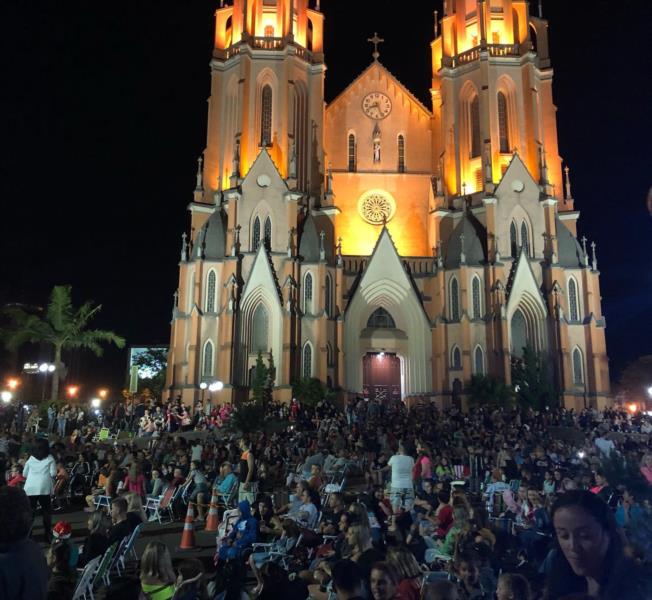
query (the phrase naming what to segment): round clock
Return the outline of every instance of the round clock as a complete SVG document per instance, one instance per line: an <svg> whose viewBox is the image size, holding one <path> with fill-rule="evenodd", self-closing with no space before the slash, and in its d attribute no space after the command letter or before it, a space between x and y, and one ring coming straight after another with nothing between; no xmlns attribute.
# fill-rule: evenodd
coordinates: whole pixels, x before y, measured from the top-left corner
<svg viewBox="0 0 652 600"><path fill-rule="evenodd" d="M516 179L512 181L511 186L513 190L514 191L518 193L522 192L524 188L524 183L520 180Z"/></svg>
<svg viewBox="0 0 652 600"><path fill-rule="evenodd" d="M392 102L388 96L380 92L371 92L364 97L362 101L362 108L364 113L369 117L376 120L380 120L386 118L390 113L392 109Z"/></svg>

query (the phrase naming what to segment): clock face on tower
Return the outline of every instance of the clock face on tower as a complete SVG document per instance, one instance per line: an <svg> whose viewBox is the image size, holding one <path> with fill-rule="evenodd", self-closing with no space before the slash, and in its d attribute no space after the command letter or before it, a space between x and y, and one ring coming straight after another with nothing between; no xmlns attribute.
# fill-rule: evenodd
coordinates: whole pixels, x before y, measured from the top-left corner
<svg viewBox="0 0 652 600"><path fill-rule="evenodd" d="M371 92L364 97L362 101L362 108L364 113L369 117L376 120L380 120L386 118L390 113L392 109L392 104L390 98L386 95L380 92Z"/></svg>

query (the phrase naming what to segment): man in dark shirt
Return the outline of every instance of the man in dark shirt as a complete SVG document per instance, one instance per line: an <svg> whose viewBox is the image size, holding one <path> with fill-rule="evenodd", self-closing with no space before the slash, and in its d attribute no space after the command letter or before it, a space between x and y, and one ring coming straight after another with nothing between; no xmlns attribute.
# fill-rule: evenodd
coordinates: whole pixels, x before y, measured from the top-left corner
<svg viewBox="0 0 652 600"><path fill-rule="evenodd" d="M364 593L362 576L358 565L354 562L350 560L341 560L334 565L332 569L332 579L333 589L336 594L337 600L361 600L365 597Z"/></svg>
<svg viewBox="0 0 652 600"><path fill-rule="evenodd" d="M28 497L22 489L4 486L0 490L0 598L15 600L46 600L49 571L44 554L39 545L28 537L32 523L32 513Z"/></svg>
<svg viewBox="0 0 652 600"><path fill-rule="evenodd" d="M113 500L111 506L111 518L113 524L109 532L108 541L108 545L110 546L115 542L120 543L123 538L131 534L133 530L133 528L127 516L127 500L122 497L118 497Z"/></svg>

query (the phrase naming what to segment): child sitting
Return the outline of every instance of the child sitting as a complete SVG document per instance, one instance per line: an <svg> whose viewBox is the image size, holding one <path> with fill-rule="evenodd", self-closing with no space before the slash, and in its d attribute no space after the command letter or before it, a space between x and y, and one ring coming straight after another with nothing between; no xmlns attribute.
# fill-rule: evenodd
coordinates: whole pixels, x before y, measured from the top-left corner
<svg viewBox="0 0 652 600"><path fill-rule="evenodd" d="M22 488L24 483L26 480L22 473L22 468L17 464L11 467L10 475L7 481L7 485L10 487L18 487Z"/></svg>

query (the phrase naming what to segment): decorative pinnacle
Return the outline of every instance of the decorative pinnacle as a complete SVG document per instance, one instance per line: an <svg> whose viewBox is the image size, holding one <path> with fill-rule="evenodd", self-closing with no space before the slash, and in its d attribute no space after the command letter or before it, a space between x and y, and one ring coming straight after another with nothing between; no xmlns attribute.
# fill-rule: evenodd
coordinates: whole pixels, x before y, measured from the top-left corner
<svg viewBox="0 0 652 600"><path fill-rule="evenodd" d="M203 162L203 155L200 155L197 161L198 164L196 176L196 190L198 191L203 190L203 168L202 170Z"/></svg>
<svg viewBox="0 0 652 600"><path fill-rule="evenodd" d="M569 168L567 164L564 169L565 177L565 181L566 199L571 199L572 197L571 190L571 186L569 174L570 169Z"/></svg>
<svg viewBox="0 0 652 600"><path fill-rule="evenodd" d="M434 37L437 38L439 34L438 29L438 11L436 10L434 10Z"/></svg>
<svg viewBox="0 0 652 600"><path fill-rule="evenodd" d="M372 38L368 38L367 41L373 44L374 44L374 50L372 54L373 57L375 61L377 61L380 55L379 51L378 50L378 44L384 42L385 40L379 37L378 36L377 32L374 32L374 36Z"/></svg>
<svg viewBox="0 0 652 600"><path fill-rule="evenodd" d="M187 260L187 236L185 232L183 232L182 237L181 257L181 261L184 262Z"/></svg>
<svg viewBox="0 0 652 600"><path fill-rule="evenodd" d="M592 269L593 271L597 271L597 267L596 248L596 244L594 240L591 244L592 252Z"/></svg>

